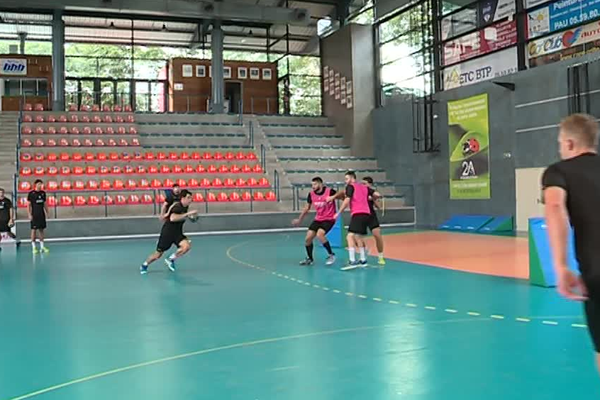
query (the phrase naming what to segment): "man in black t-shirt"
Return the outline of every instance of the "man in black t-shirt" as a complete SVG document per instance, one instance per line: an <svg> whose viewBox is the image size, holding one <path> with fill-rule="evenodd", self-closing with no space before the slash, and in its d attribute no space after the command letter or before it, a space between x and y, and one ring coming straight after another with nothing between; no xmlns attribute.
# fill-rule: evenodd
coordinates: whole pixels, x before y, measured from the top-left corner
<svg viewBox="0 0 600 400"><path fill-rule="evenodd" d="M596 359L600 369L600 178L600 158L597 154L598 140L598 125L594 117L588 115L574 114L561 121L558 139L561 161L549 166L543 175L542 182L546 221L557 278L557 288L560 294L569 299L583 302L589 331L596 351ZM576 259L578 260L580 275L569 269L567 257L569 222L573 228Z"/></svg>
<svg viewBox="0 0 600 400"><path fill-rule="evenodd" d="M374 180L369 176L362 178L364 185L367 186L369 195L369 206L371 215L368 227L373 234L378 252L378 265L385 266L384 249L384 245L380 225L375 208L381 209L377 200L383 196L373 188Z"/></svg>
<svg viewBox="0 0 600 400"><path fill-rule="evenodd" d="M31 222L31 235L32 251L35 255L40 251L46 253L50 250L44 246L44 233L47 226L46 219L48 214L48 210L46 202L46 193L43 189L43 182L39 179L34 182L34 190L30 191L27 198L28 202L28 215ZM35 244L37 238L40 244L40 248L38 252Z"/></svg>
<svg viewBox="0 0 600 400"><path fill-rule="evenodd" d="M140 268L140 274L146 274L150 264L157 260L174 245L178 247L177 251L164 261L167 266L173 273L176 269L175 264L175 260L188 252L191 248L190 242L183 232L183 225L188 218L194 221L198 213L196 210L188 211L189 206L192 202L192 193L185 189L180 191L180 199L171 205L167 211L165 217L165 221L161 230L156 250L154 253L150 255Z"/></svg>
<svg viewBox="0 0 600 400"><path fill-rule="evenodd" d="M15 217L14 210L11 200L5 197L5 193L4 189L0 188L0 242L2 239L2 233L6 233L14 239L15 235L12 233L11 229L14 225L14 221Z"/></svg>
<svg viewBox="0 0 600 400"><path fill-rule="evenodd" d="M159 218L160 220L165 221L166 219L166 215L168 210L175 202L179 201L180 197L181 191L179 184L174 184L171 190L165 191L165 201L162 206L161 211Z"/></svg>

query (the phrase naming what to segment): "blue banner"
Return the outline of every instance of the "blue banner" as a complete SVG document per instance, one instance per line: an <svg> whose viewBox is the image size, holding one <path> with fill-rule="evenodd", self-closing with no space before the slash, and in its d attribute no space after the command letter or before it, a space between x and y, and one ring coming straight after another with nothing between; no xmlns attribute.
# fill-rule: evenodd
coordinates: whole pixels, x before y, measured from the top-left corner
<svg viewBox="0 0 600 400"><path fill-rule="evenodd" d="M560 0L528 13L528 37L531 38L558 31L593 20L600 18L600 0Z"/></svg>

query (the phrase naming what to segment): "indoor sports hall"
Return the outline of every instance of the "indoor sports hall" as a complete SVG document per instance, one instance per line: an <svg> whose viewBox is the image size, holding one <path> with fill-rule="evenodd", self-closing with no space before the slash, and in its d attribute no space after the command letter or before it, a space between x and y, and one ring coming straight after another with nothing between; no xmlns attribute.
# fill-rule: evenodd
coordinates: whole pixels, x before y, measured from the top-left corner
<svg viewBox="0 0 600 400"><path fill-rule="evenodd" d="M572 186L552 182L547 168L565 157L564 118L574 114L599 115L600 6L589 0L436 0L164 1L160 2L65 0L46 2L3 0L0 11L0 400L191 399L290 400L300 399L507 400L599 399L600 389L590 308L595 292L583 303L561 297L563 273L556 261L555 219L547 218L557 186L573 201ZM587 274L579 235L564 231L568 272ZM594 181L588 184L589 199L594 199Z"/></svg>

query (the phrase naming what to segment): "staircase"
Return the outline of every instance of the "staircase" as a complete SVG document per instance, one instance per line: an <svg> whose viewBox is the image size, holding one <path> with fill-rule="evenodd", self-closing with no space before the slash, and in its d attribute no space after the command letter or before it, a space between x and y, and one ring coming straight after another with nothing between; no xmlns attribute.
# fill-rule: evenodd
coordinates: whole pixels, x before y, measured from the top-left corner
<svg viewBox="0 0 600 400"><path fill-rule="evenodd" d="M14 181L13 177L16 171L16 152L18 125L18 113L14 112L0 112L0 187L6 189L8 198L12 194Z"/></svg>

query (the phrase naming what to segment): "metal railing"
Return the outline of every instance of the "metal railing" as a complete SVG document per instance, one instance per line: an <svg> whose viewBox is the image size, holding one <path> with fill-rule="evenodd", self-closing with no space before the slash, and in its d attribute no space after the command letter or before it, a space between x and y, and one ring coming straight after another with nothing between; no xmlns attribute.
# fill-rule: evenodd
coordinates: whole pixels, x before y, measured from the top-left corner
<svg viewBox="0 0 600 400"><path fill-rule="evenodd" d="M255 113L261 114L265 113L266 114L278 114L279 110L278 109L278 99L274 97L265 97L253 96L250 100L250 110L251 114L257 114Z"/></svg>
<svg viewBox="0 0 600 400"><path fill-rule="evenodd" d="M254 128L253 121L249 121L249 127L248 125L249 133L249 145L252 147L254 147Z"/></svg>
<svg viewBox="0 0 600 400"><path fill-rule="evenodd" d="M261 144L260 151L260 164L263 171L266 171L266 146L263 144Z"/></svg>

